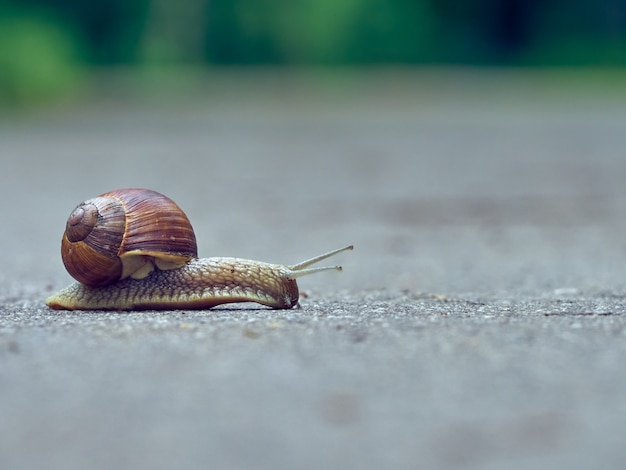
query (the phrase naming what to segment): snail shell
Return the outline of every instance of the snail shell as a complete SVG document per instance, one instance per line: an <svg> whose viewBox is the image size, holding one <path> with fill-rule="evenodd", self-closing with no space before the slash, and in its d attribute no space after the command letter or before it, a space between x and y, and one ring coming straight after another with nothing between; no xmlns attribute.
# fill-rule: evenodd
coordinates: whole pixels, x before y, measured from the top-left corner
<svg viewBox="0 0 626 470"><path fill-rule="evenodd" d="M61 248L63 262L70 275L83 284L94 287L108 285L128 277L139 279L146 277L156 268L163 270L179 268L198 255L195 235L189 219L174 201L155 191L144 189L122 189L105 193L82 203L75 208L68 218Z"/></svg>

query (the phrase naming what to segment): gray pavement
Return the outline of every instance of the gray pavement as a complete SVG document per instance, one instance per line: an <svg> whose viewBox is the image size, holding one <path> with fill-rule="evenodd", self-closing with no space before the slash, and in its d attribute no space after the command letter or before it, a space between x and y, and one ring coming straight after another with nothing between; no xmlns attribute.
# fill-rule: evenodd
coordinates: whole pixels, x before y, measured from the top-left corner
<svg viewBox="0 0 626 470"><path fill-rule="evenodd" d="M451 70L330 76L319 74L215 76L185 94L163 96L162 90L103 89L89 104L53 108L42 113L0 116L0 189L3 201L0 266L0 469L333 468L616 468L625 468L626 391L626 243L626 91L600 75L591 87L572 75ZM195 227L201 256L236 256L289 264L352 242L356 249L337 258L345 270L301 278L302 308L278 312L247 303L202 312L53 312L42 304L47 295L71 282L59 258L60 237L67 215L78 202L107 190L128 186L145 186L172 196L187 213Z"/></svg>

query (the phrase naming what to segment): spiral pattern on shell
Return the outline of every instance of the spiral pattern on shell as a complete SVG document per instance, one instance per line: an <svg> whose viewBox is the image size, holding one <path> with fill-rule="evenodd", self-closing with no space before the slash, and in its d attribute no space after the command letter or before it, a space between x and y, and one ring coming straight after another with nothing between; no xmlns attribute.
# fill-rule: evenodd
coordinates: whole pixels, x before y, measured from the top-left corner
<svg viewBox="0 0 626 470"><path fill-rule="evenodd" d="M174 269L197 257L197 247L195 235L189 219L175 202L156 191L132 188L111 191L81 203L70 214L62 240L62 258L67 271L79 282L94 287L107 285L127 277L143 278L156 269Z"/></svg>

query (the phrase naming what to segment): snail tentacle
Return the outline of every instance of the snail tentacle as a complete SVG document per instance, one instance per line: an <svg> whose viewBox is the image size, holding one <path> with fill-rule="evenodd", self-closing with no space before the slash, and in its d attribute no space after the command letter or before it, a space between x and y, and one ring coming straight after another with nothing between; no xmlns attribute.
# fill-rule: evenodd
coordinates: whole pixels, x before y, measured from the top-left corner
<svg viewBox="0 0 626 470"><path fill-rule="evenodd" d="M331 251L315 257L287 267L292 273L292 277L295 278L323 271L332 270L342 271L342 266L330 266L310 268L308 267L312 265L344 251L353 250L353 244L345 247Z"/></svg>

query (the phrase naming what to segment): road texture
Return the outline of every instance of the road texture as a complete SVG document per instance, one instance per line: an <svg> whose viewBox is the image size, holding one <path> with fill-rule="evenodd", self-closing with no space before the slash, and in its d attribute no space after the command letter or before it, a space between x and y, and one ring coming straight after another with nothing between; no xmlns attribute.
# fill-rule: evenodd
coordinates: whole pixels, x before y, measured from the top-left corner
<svg viewBox="0 0 626 470"><path fill-rule="evenodd" d="M111 80L87 103L32 113L3 115L0 122L2 216L0 264L0 469L131 469L506 468L625 469L626 389L626 95L621 86L586 85L566 73L445 70L415 72L357 71L336 77L312 72L214 76L186 91L165 95L162 88L125 91ZM345 270L301 278L301 309L276 311L245 303L206 311L138 312L65 312L46 309L44 298L71 281L60 262L59 244L66 217L78 202L111 189L130 186L149 187L171 196L187 212L195 228L201 256L236 256L289 264L353 242L355 249L336 258Z"/></svg>

